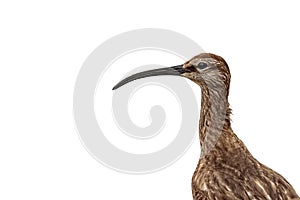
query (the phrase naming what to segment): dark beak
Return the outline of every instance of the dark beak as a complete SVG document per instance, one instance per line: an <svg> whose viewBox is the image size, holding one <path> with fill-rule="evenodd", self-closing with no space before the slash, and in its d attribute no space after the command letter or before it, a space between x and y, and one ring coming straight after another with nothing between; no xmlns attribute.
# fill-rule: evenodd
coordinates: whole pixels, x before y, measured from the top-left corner
<svg viewBox="0 0 300 200"><path fill-rule="evenodd" d="M163 68L155 69L142 72L132 75L122 80L117 84L113 87L113 90L117 89L122 86L130 82L135 80L152 76L168 75L181 76L181 74L185 73L188 71L182 67L184 66L182 65L178 65L178 66Z"/></svg>

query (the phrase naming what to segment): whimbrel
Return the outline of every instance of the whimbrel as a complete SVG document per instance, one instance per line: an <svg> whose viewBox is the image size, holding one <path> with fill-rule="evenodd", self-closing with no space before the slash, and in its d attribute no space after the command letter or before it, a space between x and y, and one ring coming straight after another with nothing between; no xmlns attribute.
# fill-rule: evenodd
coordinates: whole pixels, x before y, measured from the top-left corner
<svg viewBox="0 0 300 200"><path fill-rule="evenodd" d="M117 89L123 85L134 80L151 76L168 75L182 76L191 80L200 86L202 95L199 128L199 133L201 149L201 155L197 166L192 178L192 192L194 200L239 200L243 199L252 200L300 200L296 192L286 179L278 173L257 161L248 150L242 141L236 135L232 130L230 117L231 111L228 101L229 89L231 76L228 65L222 57L213 54L205 53L198 55L181 65L167 68L156 69L138 73L128 77L118 83L113 89Z"/></svg>

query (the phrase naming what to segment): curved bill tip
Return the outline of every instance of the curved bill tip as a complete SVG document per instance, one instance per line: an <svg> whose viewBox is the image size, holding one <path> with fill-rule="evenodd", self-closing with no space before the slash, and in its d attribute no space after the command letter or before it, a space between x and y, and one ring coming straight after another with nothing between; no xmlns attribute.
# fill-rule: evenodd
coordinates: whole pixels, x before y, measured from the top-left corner
<svg viewBox="0 0 300 200"><path fill-rule="evenodd" d="M183 67L183 65L179 65L177 66L169 67L150 70L138 73L137 73L126 78L122 80L111 89L113 90L117 89L120 87L132 81L143 78L154 76L166 75L181 76L181 74L185 73L186 71Z"/></svg>

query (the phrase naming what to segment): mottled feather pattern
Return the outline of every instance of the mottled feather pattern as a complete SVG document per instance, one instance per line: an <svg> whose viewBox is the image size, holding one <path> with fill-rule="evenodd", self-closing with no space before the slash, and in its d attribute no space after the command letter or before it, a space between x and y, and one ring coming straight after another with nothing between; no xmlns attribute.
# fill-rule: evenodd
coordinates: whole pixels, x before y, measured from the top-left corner
<svg viewBox="0 0 300 200"><path fill-rule="evenodd" d="M224 59L217 55L204 53L194 57L189 61L185 63L185 68L191 68L195 67L195 63L205 62L210 66L208 69L200 71L190 70L196 72L184 74L184 76L190 79L196 83L201 87L202 94L199 127L199 133L201 148L201 156L192 179L192 190L194 200L252 200L300 200L294 189L281 175L260 163L253 157L244 144L234 133L231 127L230 118L231 110L229 107L228 99L230 83L230 73L229 68Z"/></svg>
<svg viewBox="0 0 300 200"><path fill-rule="evenodd" d="M199 163L192 179L192 184L193 190L205 191L208 198L211 199L261 199L282 200L295 198L297 197L296 193L288 182L280 175L272 170L261 164L249 153L245 147L241 148L237 147L229 146L224 147L224 144L218 142L215 149L211 150L211 152L199 161ZM241 143L236 136L232 139L237 143ZM222 141L222 137L229 137L222 134L221 139ZM199 199L194 196L194 199Z"/></svg>

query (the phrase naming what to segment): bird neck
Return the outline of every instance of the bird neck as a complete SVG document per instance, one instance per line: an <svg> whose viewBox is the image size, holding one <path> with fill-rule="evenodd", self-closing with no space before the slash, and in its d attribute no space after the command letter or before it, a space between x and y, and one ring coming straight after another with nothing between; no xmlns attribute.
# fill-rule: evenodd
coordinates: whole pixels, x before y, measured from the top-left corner
<svg viewBox="0 0 300 200"><path fill-rule="evenodd" d="M230 120L231 109L230 109L228 101L228 92L225 88L223 89L217 88L219 90L205 87L202 87L201 92L202 90L202 95L200 117L199 128L201 151L201 157L209 153L215 146L218 141L218 144L221 137L224 133L230 133L234 134L231 129Z"/></svg>

